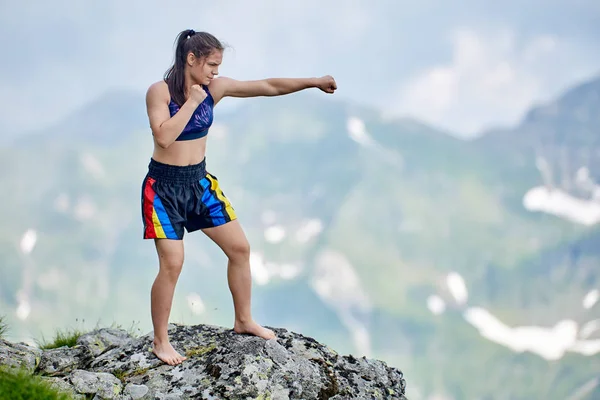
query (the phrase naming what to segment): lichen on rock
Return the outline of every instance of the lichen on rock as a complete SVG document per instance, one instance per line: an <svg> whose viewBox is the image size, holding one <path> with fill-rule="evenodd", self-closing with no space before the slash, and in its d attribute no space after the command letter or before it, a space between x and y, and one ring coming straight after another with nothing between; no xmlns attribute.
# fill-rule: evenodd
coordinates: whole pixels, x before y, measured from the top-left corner
<svg viewBox="0 0 600 400"><path fill-rule="evenodd" d="M162 362L151 352L152 334L134 339L122 330L98 330L82 336L75 347L43 351L19 344L19 353L30 372L45 376L57 388L78 395L94 395L96 399L142 400L151 399L260 399L264 400L303 399L331 400L354 399L405 399L405 382L402 372L378 360L341 355L311 338L282 329L274 329L278 338L268 341L254 336L238 334L229 329L207 325L170 325L169 333L172 344L182 354L186 354L188 359L178 366L170 366ZM14 354L15 345L2 341L0 345L0 354ZM19 364L12 357L7 364ZM42 360L37 366L34 361L37 356Z"/></svg>

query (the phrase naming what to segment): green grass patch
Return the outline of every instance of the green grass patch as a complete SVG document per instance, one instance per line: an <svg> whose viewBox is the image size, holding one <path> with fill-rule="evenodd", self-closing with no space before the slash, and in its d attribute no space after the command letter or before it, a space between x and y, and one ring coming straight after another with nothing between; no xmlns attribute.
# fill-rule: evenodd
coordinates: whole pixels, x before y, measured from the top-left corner
<svg viewBox="0 0 600 400"><path fill-rule="evenodd" d="M54 338L47 342L43 337L41 341L36 341L38 345L41 349L46 350L58 348L65 346L70 347L74 347L77 343L78 338L86 332L79 329L71 329L69 330L59 330L55 332Z"/></svg>
<svg viewBox="0 0 600 400"><path fill-rule="evenodd" d="M73 400L68 394L61 393L51 387L39 377L31 375L24 371L18 370L0 369L0 399L21 400Z"/></svg>
<svg viewBox="0 0 600 400"><path fill-rule="evenodd" d="M113 371L112 374L124 384L125 383L125 379L127 376L128 375L126 371L119 369L117 369Z"/></svg>

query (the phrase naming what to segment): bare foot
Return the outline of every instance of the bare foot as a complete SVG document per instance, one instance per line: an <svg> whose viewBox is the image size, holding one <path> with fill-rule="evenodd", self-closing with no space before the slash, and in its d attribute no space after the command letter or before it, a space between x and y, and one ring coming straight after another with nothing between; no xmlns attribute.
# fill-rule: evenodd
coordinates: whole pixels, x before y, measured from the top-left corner
<svg viewBox="0 0 600 400"><path fill-rule="evenodd" d="M188 358L180 355L172 346L169 342L162 342L154 341L152 350L155 355L161 360L166 363L170 365L178 365Z"/></svg>
<svg viewBox="0 0 600 400"><path fill-rule="evenodd" d="M243 323L236 320L234 327L234 332L242 334L244 333L253 335L258 336L267 340L275 338L275 333L271 330L263 327L253 321Z"/></svg>

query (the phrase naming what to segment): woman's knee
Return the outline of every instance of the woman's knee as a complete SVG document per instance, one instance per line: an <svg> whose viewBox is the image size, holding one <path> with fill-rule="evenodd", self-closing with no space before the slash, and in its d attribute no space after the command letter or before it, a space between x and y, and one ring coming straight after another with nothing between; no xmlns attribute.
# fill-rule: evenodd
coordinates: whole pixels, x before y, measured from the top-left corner
<svg viewBox="0 0 600 400"><path fill-rule="evenodd" d="M174 277L178 277L181 272L183 264L183 257L175 256L171 256L167 257L160 257L160 269L164 272Z"/></svg>
<svg viewBox="0 0 600 400"><path fill-rule="evenodd" d="M244 262L248 260L250 255L250 243L246 240L241 240L235 242L231 244L228 250L227 255L230 260L234 262Z"/></svg>
<svg viewBox="0 0 600 400"><path fill-rule="evenodd" d="M175 241L163 241L157 241L157 248L160 266L160 270L176 277L181 273L184 260L183 244Z"/></svg>

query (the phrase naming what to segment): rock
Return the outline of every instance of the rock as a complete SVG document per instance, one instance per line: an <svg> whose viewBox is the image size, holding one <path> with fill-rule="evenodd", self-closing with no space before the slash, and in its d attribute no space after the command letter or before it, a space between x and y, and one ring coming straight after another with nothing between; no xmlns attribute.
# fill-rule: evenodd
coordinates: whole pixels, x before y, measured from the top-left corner
<svg viewBox="0 0 600 400"><path fill-rule="evenodd" d="M86 400L85 396L76 392L74 387L64 378L54 377L42 377L42 379L48 383L52 387L58 391L69 395L75 400Z"/></svg>
<svg viewBox="0 0 600 400"><path fill-rule="evenodd" d="M38 368L38 373L49 376L64 376L70 373L71 371L85 367L93 358L92 354L86 346L77 346L70 348L66 346L58 348L43 351Z"/></svg>
<svg viewBox="0 0 600 400"><path fill-rule="evenodd" d="M122 331L106 329L98 330L82 336L75 347L43 351L36 374L63 376L52 381L64 391L72 389L73 393L96 399L142 400L157 399L161 400L194 398L203 399L260 399L264 400L325 399L339 400L352 398L385 399L405 399L405 382L402 372L380 361L341 355L311 338L281 329L274 329L278 338L268 341L254 336L237 334L229 329L206 325L189 326L171 325L169 329L170 338L175 349L189 357L184 363L173 367L162 362L152 352L152 334L135 339ZM0 342L0 354L6 353L11 345Z"/></svg>
<svg viewBox="0 0 600 400"><path fill-rule="evenodd" d="M154 398L149 388L144 385L129 384L125 387L124 394L133 400L149 400Z"/></svg>
<svg viewBox="0 0 600 400"><path fill-rule="evenodd" d="M6 366L8 367L22 369L30 373L33 373L39 364L42 354L42 350L22 343L14 344L0 338L0 366Z"/></svg>
<svg viewBox="0 0 600 400"><path fill-rule="evenodd" d="M95 398L104 400L107 399L117 399L122 390L122 382L110 373L96 372L91 372L80 370L76 370L71 374L70 379L73 386L78 393L87 394L96 394Z"/></svg>
<svg viewBox="0 0 600 400"><path fill-rule="evenodd" d="M77 344L87 346L94 357L96 357L108 350L118 347L122 347L128 344L133 339L125 330L119 329L103 328L80 336L77 341Z"/></svg>

